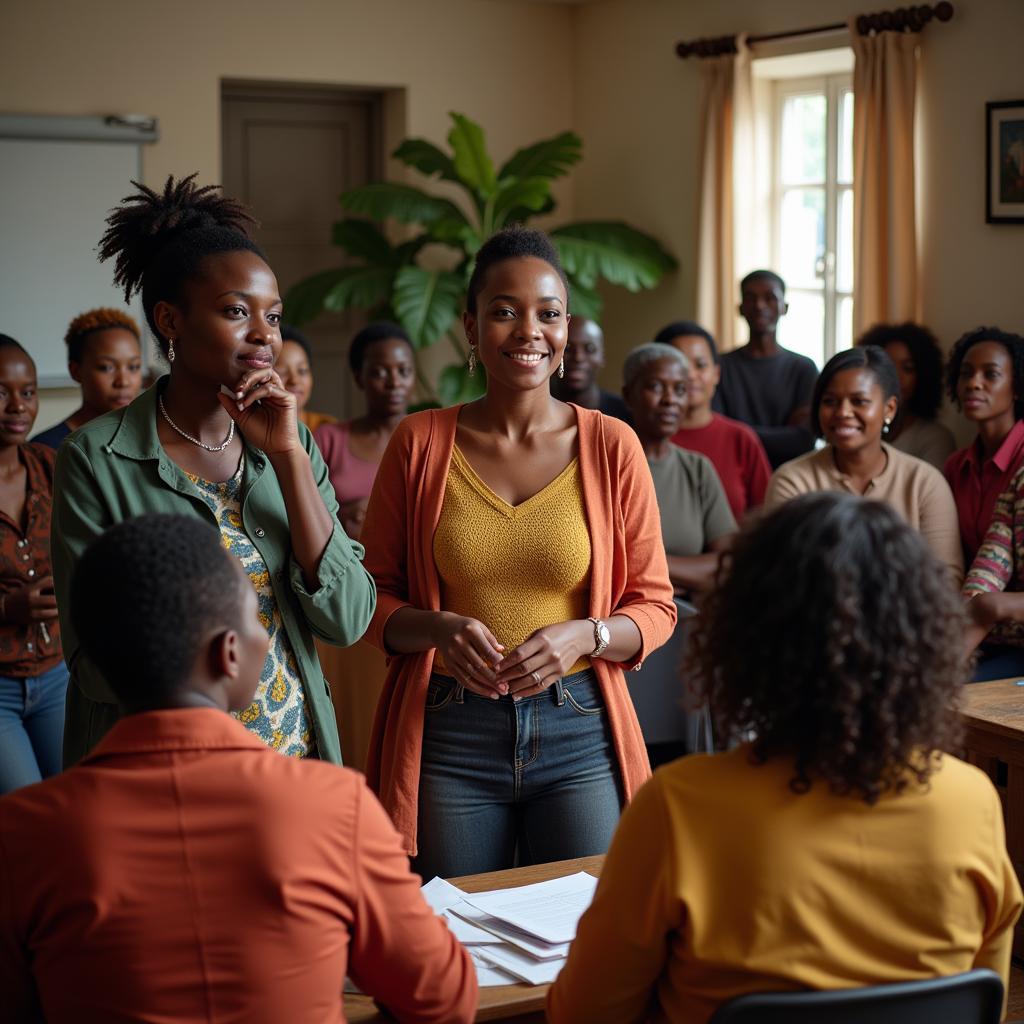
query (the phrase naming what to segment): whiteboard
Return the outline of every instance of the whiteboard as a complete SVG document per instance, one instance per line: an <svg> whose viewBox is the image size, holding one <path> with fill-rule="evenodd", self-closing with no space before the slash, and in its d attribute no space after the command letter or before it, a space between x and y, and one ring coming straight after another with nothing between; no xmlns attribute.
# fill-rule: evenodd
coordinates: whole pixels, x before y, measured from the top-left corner
<svg viewBox="0 0 1024 1024"><path fill-rule="evenodd" d="M67 371L64 335L73 317L94 307L112 306L126 311L135 318L147 336L140 300L126 306L123 293L112 285L113 262L99 263L96 251L108 212L132 191L131 179L141 180L141 145L138 140L108 141L0 137L0 331L18 340L35 359L41 387L62 387L72 383Z"/></svg>

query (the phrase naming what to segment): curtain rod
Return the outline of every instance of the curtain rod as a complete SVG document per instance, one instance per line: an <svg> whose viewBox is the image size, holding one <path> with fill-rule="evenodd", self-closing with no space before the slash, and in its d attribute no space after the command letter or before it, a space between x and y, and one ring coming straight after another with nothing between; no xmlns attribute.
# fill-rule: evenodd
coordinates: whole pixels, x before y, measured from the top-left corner
<svg viewBox="0 0 1024 1024"><path fill-rule="evenodd" d="M953 4L947 0L942 0L934 6L920 5L858 16L856 20L856 31L861 35L884 31L919 31L934 18L941 22L947 22L952 19L954 12ZM675 44L675 52L682 60L691 56L710 57L737 52L736 35L699 39ZM748 37L747 45L842 30L848 27L845 22Z"/></svg>

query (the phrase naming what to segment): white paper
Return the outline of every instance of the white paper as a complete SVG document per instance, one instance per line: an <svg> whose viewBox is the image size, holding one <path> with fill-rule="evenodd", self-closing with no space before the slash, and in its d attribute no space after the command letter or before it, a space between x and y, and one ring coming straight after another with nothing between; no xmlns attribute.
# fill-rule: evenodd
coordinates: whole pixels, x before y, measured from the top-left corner
<svg viewBox="0 0 1024 1024"><path fill-rule="evenodd" d="M442 915L447 925L461 944L468 946L487 944L500 944L503 940L498 935L477 926L470 921L454 913L452 908L448 908ZM464 902L460 900L455 906L464 905Z"/></svg>
<svg viewBox="0 0 1024 1024"><path fill-rule="evenodd" d="M479 987L494 987L515 984L519 982L518 978L493 965L470 949L470 955L473 960Z"/></svg>
<svg viewBox="0 0 1024 1024"><path fill-rule="evenodd" d="M536 985L552 983L560 972L566 961L564 957L547 961L539 961L520 951L506 945L479 947L475 953L497 967L528 983Z"/></svg>
<svg viewBox="0 0 1024 1024"><path fill-rule="evenodd" d="M481 894L467 894L462 898L475 908L512 925L548 943L564 943L573 941L580 918L592 900L597 879L583 871L573 875L524 886Z"/></svg>
<svg viewBox="0 0 1024 1024"><path fill-rule="evenodd" d="M436 914L440 914L454 904L462 900L466 894L440 877L436 876L421 887L421 893L427 902Z"/></svg>
<svg viewBox="0 0 1024 1024"><path fill-rule="evenodd" d="M548 943L536 938L517 928L479 910L463 900L450 907L445 913L447 917L453 917L457 915L477 931L483 931L491 936L494 943L503 941L521 949L540 960L552 959L567 956L570 947L569 943Z"/></svg>

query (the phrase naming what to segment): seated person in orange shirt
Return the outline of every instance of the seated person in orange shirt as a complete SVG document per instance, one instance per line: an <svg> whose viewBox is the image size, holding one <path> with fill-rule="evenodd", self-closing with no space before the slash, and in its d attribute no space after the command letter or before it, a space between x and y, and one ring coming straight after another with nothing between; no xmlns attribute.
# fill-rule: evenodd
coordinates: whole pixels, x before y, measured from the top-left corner
<svg viewBox="0 0 1024 1024"><path fill-rule="evenodd" d="M72 585L75 624L85 652L102 669L125 713L92 752L68 772L0 799L0 999L4 1021L61 1024L117 1024L141 1021L341 1024L345 973L400 1021L451 1024L473 1020L478 998L474 969L466 952L423 900L396 833L360 774L315 760L287 758L275 752L226 713L249 706L269 644L253 589L237 561L224 552L217 529L191 517L152 515L122 522L103 534L80 559Z"/></svg>
<svg viewBox="0 0 1024 1024"><path fill-rule="evenodd" d="M798 497L751 524L734 542L729 573L705 601L694 646L721 743L736 745L722 754L686 756L660 769L625 810L607 856L592 905L582 918L568 960L547 997L551 1024L627 1024L642 1021L703 1024L721 1004L748 992L802 989L828 990L954 975L976 967L993 968L1008 982L1013 926L1021 910L1021 890L1006 848L1000 798L986 774L945 752L959 747L956 702L967 667L962 647L963 615L944 566L893 509L880 502L830 492Z"/></svg>

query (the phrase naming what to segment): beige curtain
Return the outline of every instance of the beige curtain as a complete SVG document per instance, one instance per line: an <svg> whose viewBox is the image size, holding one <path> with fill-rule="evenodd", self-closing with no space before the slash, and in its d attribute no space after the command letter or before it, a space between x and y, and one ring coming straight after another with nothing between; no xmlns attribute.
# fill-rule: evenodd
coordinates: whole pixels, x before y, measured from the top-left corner
<svg viewBox="0 0 1024 1024"><path fill-rule="evenodd" d="M850 33L855 54L854 85L854 279L855 287L854 336L877 322L913 319L920 317L915 204L914 117L919 34L887 31L864 37L857 32L854 18L850 20Z"/></svg>
<svg viewBox="0 0 1024 1024"><path fill-rule="evenodd" d="M733 345L737 301L737 288L735 234L738 214L735 185L735 161L738 148L740 161L749 161L750 155L742 144L751 119L751 87L749 51L742 36L737 39L738 53L702 59L700 63L701 82L699 107L700 127L700 198L698 230L696 318L727 348Z"/></svg>

